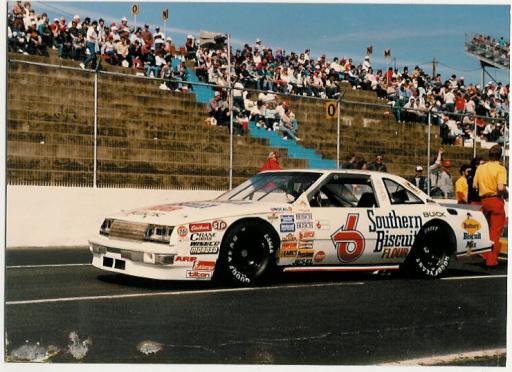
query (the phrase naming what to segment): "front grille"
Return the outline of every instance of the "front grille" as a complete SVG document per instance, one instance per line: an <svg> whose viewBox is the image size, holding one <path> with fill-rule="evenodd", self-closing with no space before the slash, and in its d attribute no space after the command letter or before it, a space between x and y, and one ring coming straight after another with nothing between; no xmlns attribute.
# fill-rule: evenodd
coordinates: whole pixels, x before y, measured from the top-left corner
<svg viewBox="0 0 512 372"><path fill-rule="evenodd" d="M143 223L129 222L125 221L115 220L112 224L110 230L110 236L115 237L132 240L136 240L143 241L149 224Z"/></svg>

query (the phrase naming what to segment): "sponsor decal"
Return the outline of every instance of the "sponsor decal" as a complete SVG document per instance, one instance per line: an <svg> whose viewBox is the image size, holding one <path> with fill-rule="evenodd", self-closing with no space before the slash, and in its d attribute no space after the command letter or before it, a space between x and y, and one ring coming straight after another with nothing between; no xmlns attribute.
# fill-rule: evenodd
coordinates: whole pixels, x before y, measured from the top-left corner
<svg viewBox="0 0 512 372"><path fill-rule="evenodd" d="M195 255L204 254L216 254L219 252L220 242L194 242L198 245L191 246L190 253L191 254Z"/></svg>
<svg viewBox="0 0 512 372"><path fill-rule="evenodd" d="M170 212L183 209L182 208L182 207L177 204L168 204L164 205L161 205L148 208L148 210L153 211Z"/></svg>
<svg viewBox="0 0 512 372"><path fill-rule="evenodd" d="M191 279L206 280L211 278L212 274L211 272L207 271L194 271L188 270L186 273L186 277Z"/></svg>
<svg viewBox="0 0 512 372"><path fill-rule="evenodd" d="M295 232L295 224L280 224L280 231L281 233L288 232Z"/></svg>
<svg viewBox="0 0 512 372"><path fill-rule="evenodd" d="M278 217L277 213L273 212L275 213L270 214L272 215L267 216L267 219L271 222L272 222L278 219Z"/></svg>
<svg viewBox="0 0 512 372"><path fill-rule="evenodd" d="M462 226L463 229L469 234L474 234L478 232L481 228L481 224L476 220L469 217L467 219L463 221Z"/></svg>
<svg viewBox="0 0 512 372"><path fill-rule="evenodd" d="M295 241L296 239L296 237L292 234L290 233L280 239L283 241Z"/></svg>
<svg viewBox="0 0 512 372"><path fill-rule="evenodd" d="M314 226L312 221L310 222L296 222L296 225L297 229L303 230L308 229L313 229Z"/></svg>
<svg viewBox="0 0 512 372"><path fill-rule="evenodd" d="M422 225L422 220L421 216L398 216L394 210L385 215L380 216L376 215L373 210L368 210L367 213L370 224L369 225L369 232L375 232L377 235L374 252L382 252L385 247L412 247L417 233ZM393 229L409 229L407 234L394 234Z"/></svg>
<svg viewBox="0 0 512 372"><path fill-rule="evenodd" d="M175 262L192 262L196 261L197 258L193 256L176 256Z"/></svg>
<svg viewBox="0 0 512 372"><path fill-rule="evenodd" d="M299 239L302 240L314 239L315 235L315 232L313 231L300 231L299 234Z"/></svg>
<svg viewBox="0 0 512 372"><path fill-rule="evenodd" d="M177 232L180 237L184 237L187 236L188 232L188 231L187 227L182 225L177 228Z"/></svg>
<svg viewBox="0 0 512 372"><path fill-rule="evenodd" d="M322 262L325 259L326 255L324 251L320 251L316 252L313 258L316 263Z"/></svg>
<svg viewBox="0 0 512 372"><path fill-rule="evenodd" d="M175 205L185 207L193 208L202 209L214 207L219 205L218 203L214 203L194 202L183 202Z"/></svg>
<svg viewBox="0 0 512 372"><path fill-rule="evenodd" d="M212 230L212 225L209 223L195 223L193 224L189 224L189 229L191 233L202 232L208 232Z"/></svg>
<svg viewBox="0 0 512 372"><path fill-rule="evenodd" d="M348 213L345 225L338 229L335 233L331 235L331 239L335 247L339 261L344 263L348 263L356 260L361 256L365 248L365 240L362 234L357 230L357 225L359 217L359 214Z"/></svg>
<svg viewBox="0 0 512 372"><path fill-rule="evenodd" d="M294 217L293 215L282 215L281 214L280 219L281 224L290 224L295 222Z"/></svg>
<svg viewBox="0 0 512 372"><path fill-rule="evenodd" d="M298 244L298 249L302 250L307 249L313 249L313 242L311 241L300 241Z"/></svg>
<svg viewBox="0 0 512 372"><path fill-rule="evenodd" d="M296 219L299 221L311 221L313 220L312 215L312 213L296 213Z"/></svg>
<svg viewBox="0 0 512 372"><path fill-rule="evenodd" d="M309 258L313 258L314 254L314 250L310 249L311 250L299 250L297 253L297 259Z"/></svg>
<svg viewBox="0 0 512 372"><path fill-rule="evenodd" d="M423 216L426 218L437 217L443 218L446 217L445 212L437 211L426 211L428 212L423 212Z"/></svg>
<svg viewBox="0 0 512 372"><path fill-rule="evenodd" d="M330 228L330 224L328 220L319 220L315 221L315 227L319 230L329 230Z"/></svg>
<svg viewBox="0 0 512 372"><path fill-rule="evenodd" d="M284 258L295 258L297 255L297 250L290 249L288 250L280 250L279 257Z"/></svg>
<svg viewBox="0 0 512 372"><path fill-rule="evenodd" d="M281 243L281 249L284 250L296 250L298 246L298 245L297 241L287 241Z"/></svg>
<svg viewBox="0 0 512 372"><path fill-rule="evenodd" d="M410 250L410 248L384 248L382 253L381 258L388 259L398 258L402 258L406 257Z"/></svg>
<svg viewBox="0 0 512 372"><path fill-rule="evenodd" d="M304 199L301 199L298 204L299 211L300 210L304 210L302 211L306 210L307 212L309 205Z"/></svg>
<svg viewBox="0 0 512 372"><path fill-rule="evenodd" d="M476 243L473 241L469 241L466 243L467 255L470 256L472 255L472 249L476 248Z"/></svg>
<svg viewBox="0 0 512 372"><path fill-rule="evenodd" d="M215 239L216 237L216 232L199 232L195 233L191 233L190 236L190 241L211 241Z"/></svg>
<svg viewBox="0 0 512 372"><path fill-rule="evenodd" d="M289 207L276 207L270 208L270 211L275 212L288 212L292 211L292 207L291 206Z"/></svg>
<svg viewBox="0 0 512 372"><path fill-rule="evenodd" d="M200 270L209 271L213 271L215 267L215 261L196 261L194 264L194 270Z"/></svg>
<svg viewBox="0 0 512 372"><path fill-rule="evenodd" d="M312 265L313 263L313 259L311 258L307 258L305 259L296 259L293 263L292 265L303 266Z"/></svg>
<svg viewBox="0 0 512 372"><path fill-rule="evenodd" d="M218 231L222 231L226 229L227 225L227 224L225 221L221 220L214 220L212 223L213 230L214 229Z"/></svg>
<svg viewBox="0 0 512 372"><path fill-rule="evenodd" d="M481 234L479 231L481 228L481 224L476 220L469 217L467 219L463 221L462 226L462 227L466 232L463 233L463 239L466 240L480 240L481 238Z"/></svg>

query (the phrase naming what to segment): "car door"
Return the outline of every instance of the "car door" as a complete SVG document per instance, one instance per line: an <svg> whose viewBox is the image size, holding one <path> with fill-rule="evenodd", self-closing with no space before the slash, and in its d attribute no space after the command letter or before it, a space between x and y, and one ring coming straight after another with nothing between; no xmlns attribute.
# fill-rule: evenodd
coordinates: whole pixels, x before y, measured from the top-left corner
<svg viewBox="0 0 512 372"><path fill-rule="evenodd" d="M313 219L314 248L315 252L312 264L317 265L369 265L375 262L373 251L375 234L368 235L368 212L380 208L371 175L365 174L333 173L314 190L309 193L308 198Z"/></svg>

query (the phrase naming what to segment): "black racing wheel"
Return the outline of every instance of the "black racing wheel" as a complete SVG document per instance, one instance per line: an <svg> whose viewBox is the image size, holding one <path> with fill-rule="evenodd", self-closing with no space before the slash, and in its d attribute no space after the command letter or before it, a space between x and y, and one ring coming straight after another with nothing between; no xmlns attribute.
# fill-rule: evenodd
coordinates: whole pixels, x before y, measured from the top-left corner
<svg viewBox="0 0 512 372"><path fill-rule="evenodd" d="M236 284L247 285L256 284L261 282L276 268L276 259L277 243L275 235L270 226L265 226L262 222L247 220L237 224L228 231L224 237L219 258L217 263L216 278L220 278Z"/></svg>
<svg viewBox="0 0 512 372"><path fill-rule="evenodd" d="M450 228L446 225L437 221L433 221L423 226L416 238L410 253L406 259L402 267L406 272L426 278L438 278L443 274L449 265L450 257L456 246L456 240L454 235Z"/></svg>

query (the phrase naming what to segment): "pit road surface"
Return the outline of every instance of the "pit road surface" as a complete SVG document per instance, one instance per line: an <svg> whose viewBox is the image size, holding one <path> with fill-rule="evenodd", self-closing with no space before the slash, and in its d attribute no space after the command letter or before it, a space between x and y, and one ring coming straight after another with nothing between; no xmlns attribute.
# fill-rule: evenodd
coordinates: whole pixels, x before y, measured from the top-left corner
<svg viewBox="0 0 512 372"><path fill-rule="evenodd" d="M51 361L56 362L77 362L68 349L70 332L77 332L81 341L91 338L83 362L123 363L294 364L333 364L370 365L401 360L504 347L506 343L506 261L496 269L486 270L473 263L453 262L445 278L441 280L425 280L405 278L395 273L389 276L373 275L369 273L303 274L282 274L266 286L245 289L229 287L202 282L164 282L132 278L103 272L90 265L90 254L86 248L29 249L6 250L5 329L8 341L7 352L9 356L27 341L45 347L52 344L62 349ZM161 351L146 354L136 348L142 340L161 344Z"/></svg>

